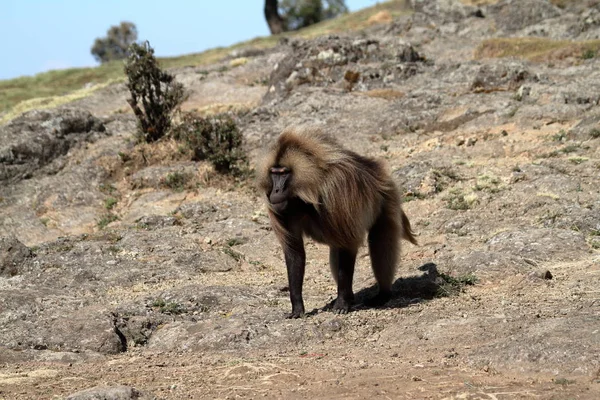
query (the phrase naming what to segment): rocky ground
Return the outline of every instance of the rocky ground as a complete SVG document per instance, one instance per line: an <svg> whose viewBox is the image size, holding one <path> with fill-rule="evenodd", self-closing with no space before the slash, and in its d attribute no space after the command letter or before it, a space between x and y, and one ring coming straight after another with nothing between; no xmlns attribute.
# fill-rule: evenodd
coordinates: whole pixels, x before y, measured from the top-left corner
<svg viewBox="0 0 600 400"><path fill-rule="evenodd" d="M289 398L600 399L600 58L577 48L578 43L600 38L600 5L594 1L569 1L523 0L479 1L415 0L397 3L406 15L392 19L381 14L367 30L306 40L288 39L269 50L246 49L210 67L190 67L173 71L191 93L184 109L232 112L243 133L252 164L282 129L290 125L321 126L354 151L385 159L404 194L406 210L421 245L404 244L394 298L382 309L362 307L359 301L374 290L366 248L359 253L355 285L359 303L349 315L335 315L322 309L336 294L325 247L308 241L305 298L310 315L298 320L284 319L290 308L282 253L270 228L262 201L251 181L218 176L208 164L191 162L173 140L145 146L134 143L135 119L127 109L125 85L115 84L61 108L28 112L0 128L0 399L68 398L72 399ZM518 57L495 57L494 39L524 37L575 41L572 46L529 58L527 43L517 42ZM473 282L454 293L443 284L453 279Z"/></svg>

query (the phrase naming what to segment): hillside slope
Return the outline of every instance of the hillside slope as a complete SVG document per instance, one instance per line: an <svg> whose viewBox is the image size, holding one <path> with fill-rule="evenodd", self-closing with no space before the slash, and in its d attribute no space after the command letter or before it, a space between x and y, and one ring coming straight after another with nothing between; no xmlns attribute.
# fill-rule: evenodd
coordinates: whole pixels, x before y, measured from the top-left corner
<svg viewBox="0 0 600 400"><path fill-rule="evenodd" d="M208 65L180 67L171 70L192 94L183 107L207 114L229 110L242 130L252 166L281 130L290 125L322 127L351 149L386 161L404 195L404 208L418 234L419 246L404 243L392 300L381 309L365 308L360 302L375 290L366 247L359 252L354 286L358 302L351 313L340 316L323 309L336 295L325 247L308 240L305 300L310 315L297 321L284 319L290 309L283 255L270 228L262 200L252 182L221 177L208 164L192 162L173 140L143 146L134 142L135 120L127 108L124 83L115 82L64 105L26 112L0 127L0 398L17 399L63 397L90 388L108 398L432 398L437 399L600 398L600 301L597 285L600 274L600 60L600 6L595 2L562 1L559 7L545 0L460 1L456 0L412 0L412 11L381 14L360 30L305 38L288 38L269 48L247 46ZM91 398L88 392L71 398Z"/></svg>

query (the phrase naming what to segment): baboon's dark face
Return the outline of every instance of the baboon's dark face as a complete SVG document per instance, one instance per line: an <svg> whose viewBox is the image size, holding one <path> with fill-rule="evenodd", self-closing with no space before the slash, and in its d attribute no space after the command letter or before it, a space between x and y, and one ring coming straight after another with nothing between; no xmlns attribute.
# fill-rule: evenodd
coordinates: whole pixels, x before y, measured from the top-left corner
<svg viewBox="0 0 600 400"><path fill-rule="evenodd" d="M270 167L270 175L272 183L270 193L267 193L268 199L272 209L277 213L281 214L285 211L292 196L292 192L290 188L290 185L292 174L289 168L283 167Z"/></svg>

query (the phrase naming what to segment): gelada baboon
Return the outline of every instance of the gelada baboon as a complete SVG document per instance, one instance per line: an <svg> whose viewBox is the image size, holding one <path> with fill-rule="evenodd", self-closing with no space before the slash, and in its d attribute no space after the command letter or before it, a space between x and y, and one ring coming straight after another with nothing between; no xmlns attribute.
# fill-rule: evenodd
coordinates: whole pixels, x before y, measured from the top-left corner
<svg viewBox="0 0 600 400"><path fill-rule="evenodd" d="M330 246L330 269L337 284L338 296L333 305L333 312L344 313L349 311L354 299L352 284L357 251L367 233L372 268L379 287L379 293L366 303L373 306L382 304L389 300L402 238L416 244L408 219L402 210L399 194L395 184L381 163L345 149L327 135L317 130L298 131L289 128L283 132L265 158L263 166L258 170L258 184L266 196L271 224L275 233L283 248L286 262L293 318L301 317L305 311L302 295L302 288L305 269L305 255L303 235Z"/></svg>

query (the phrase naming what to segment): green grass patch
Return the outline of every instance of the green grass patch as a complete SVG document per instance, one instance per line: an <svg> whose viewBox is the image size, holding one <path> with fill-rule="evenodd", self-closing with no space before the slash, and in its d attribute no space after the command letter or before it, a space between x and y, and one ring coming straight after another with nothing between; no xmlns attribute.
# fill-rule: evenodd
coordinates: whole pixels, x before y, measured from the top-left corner
<svg viewBox="0 0 600 400"><path fill-rule="evenodd" d="M107 210L111 210L117 203L118 202L116 198L111 197L107 197L104 202L104 206Z"/></svg>
<svg viewBox="0 0 600 400"><path fill-rule="evenodd" d="M152 307L157 308L161 313L174 315L178 315L186 312L185 308L181 305L175 302L168 302L161 298L157 298L152 304Z"/></svg>
<svg viewBox="0 0 600 400"><path fill-rule="evenodd" d="M576 383L576 381L565 378L557 378L552 381L556 384L557 384L565 386L571 384Z"/></svg>
<svg viewBox="0 0 600 400"><path fill-rule="evenodd" d="M183 191L190 178L188 174L180 172L174 172L169 174L163 179L164 185L168 187L174 191L179 192Z"/></svg>
<svg viewBox="0 0 600 400"><path fill-rule="evenodd" d="M449 191L448 195L443 198L446 202L447 209L456 210L467 210L473 207L473 205L478 202L478 197L475 193L468 194L464 194L460 188L454 188Z"/></svg>
<svg viewBox="0 0 600 400"><path fill-rule="evenodd" d="M570 157L569 160L572 163L577 165L587 161L590 160L586 157L578 156L573 156L575 157Z"/></svg>
<svg viewBox="0 0 600 400"><path fill-rule="evenodd" d="M234 250L230 247L224 247L222 250L224 253L231 257L236 261L239 261L243 259L244 258L243 254L240 253Z"/></svg>
<svg viewBox="0 0 600 400"><path fill-rule="evenodd" d="M489 58L497 58L514 57L534 61L543 61L564 59L569 57L580 58L584 58L593 54L595 57L600 49L600 40L573 41L567 40L555 40L547 38L533 37L518 37L514 38L493 38L482 41L475 51L474 56L476 59Z"/></svg>
<svg viewBox="0 0 600 400"><path fill-rule="evenodd" d="M464 291L464 286L470 286L474 285L478 282L478 278L473 274L470 273L468 274L455 277L442 273L440 273L438 277L438 286L435 298L436 297L445 297L454 296L459 294Z"/></svg>
<svg viewBox="0 0 600 400"><path fill-rule="evenodd" d="M422 200L426 198L426 195L418 191L413 191L415 192L410 192L404 195L402 201L402 202L406 203L415 200Z"/></svg>
<svg viewBox="0 0 600 400"><path fill-rule="evenodd" d="M97 225L99 229L103 229L111 223L119 219L117 215L109 213L103 216L98 220Z"/></svg>

